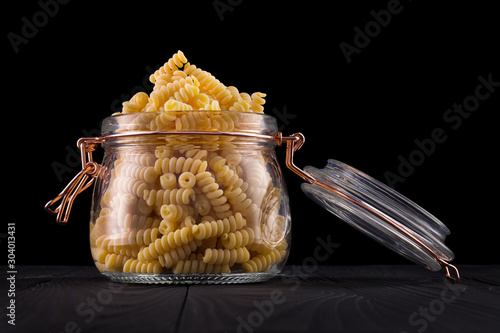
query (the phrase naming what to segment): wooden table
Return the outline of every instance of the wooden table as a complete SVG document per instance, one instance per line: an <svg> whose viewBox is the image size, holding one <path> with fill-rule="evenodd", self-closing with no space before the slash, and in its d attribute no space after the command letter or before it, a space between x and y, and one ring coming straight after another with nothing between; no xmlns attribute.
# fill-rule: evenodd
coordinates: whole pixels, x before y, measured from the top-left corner
<svg viewBox="0 0 500 333"><path fill-rule="evenodd" d="M488 266L459 266L463 281L458 284L448 283L441 272L431 272L414 265L400 266L286 266L281 275L267 282L230 285L148 285L115 283L103 276L93 267L61 266L36 267L30 266L18 267L15 276L15 296L9 298L7 292L11 287L7 266L2 268L1 289L0 332L250 332L483 332L500 332L500 265ZM8 324L10 310L5 307L11 299L15 300L15 327Z"/></svg>

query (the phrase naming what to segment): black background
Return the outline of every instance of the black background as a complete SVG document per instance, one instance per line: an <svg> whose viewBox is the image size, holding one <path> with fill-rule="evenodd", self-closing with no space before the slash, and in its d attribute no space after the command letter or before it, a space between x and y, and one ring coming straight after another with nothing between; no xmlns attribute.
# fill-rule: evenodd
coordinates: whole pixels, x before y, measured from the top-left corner
<svg viewBox="0 0 500 333"><path fill-rule="evenodd" d="M5 245L6 223L16 223L16 259L18 265L92 265L88 241L88 222L92 192L88 190L77 198L67 227L56 225L55 218L44 212L43 205L58 193L80 169L73 157L78 137L98 134L100 122L141 87L150 70L159 67L180 49L190 62L214 75L222 82L250 93L258 91L267 93L265 112L277 117L285 135L301 131L306 137L306 144L296 155L296 165L324 167L329 157L345 162L384 182L387 170L397 175L400 155L406 158L417 149L414 141L428 139L435 128L444 129L446 138L396 189L421 205L445 223L452 230L446 244L456 253L456 264L479 264L498 263L497 226L497 135L500 87L454 130L443 119L446 110L474 95L479 75L499 83L499 21L497 8L480 2L402 1L387 26L375 31L368 44L352 55L349 64L339 45L343 42L353 45L357 27L363 30L374 17L370 12L386 9L390 1L222 1L94 2L71 1L52 9L52 17L36 14L43 9L36 0L5 4L4 47L4 106L3 179L7 213L0 241ZM283 147L278 152L288 188L292 210L292 248L289 263L300 264L313 255L319 237L341 244L334 254L320 264L405 264L409 262L332 216L307 198L299 188L302 180L286 169ZM32 23L39 18L39 30L15 51L8 37L10 32L21 36L26 19ZM72 170L58 177L53 166L56 162ZM216 9L214 3L230 6ZM286 112L289 118L279 119Z"/></svg>

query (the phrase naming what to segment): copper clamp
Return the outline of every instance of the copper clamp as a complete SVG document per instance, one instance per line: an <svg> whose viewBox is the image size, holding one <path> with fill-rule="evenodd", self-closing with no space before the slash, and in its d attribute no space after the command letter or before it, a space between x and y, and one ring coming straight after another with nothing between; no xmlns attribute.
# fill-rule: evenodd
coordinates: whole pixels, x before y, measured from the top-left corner
<svg viewBox="0 0 500 333"><path fill-rule="evenodd" d="M96 144L100 142L101 138L82 138L78 140L77 144L81 151L82 169L67 185L57 196L48 202L44 207L47 212L56 216L56 220L58 224L64 225L67 223L72 206L76 196L86 189L91 186L98 175L100 170L100 165L92 160L92 153L95 149ZM50 208L61 199L61 204L55 209Z"/></svg>

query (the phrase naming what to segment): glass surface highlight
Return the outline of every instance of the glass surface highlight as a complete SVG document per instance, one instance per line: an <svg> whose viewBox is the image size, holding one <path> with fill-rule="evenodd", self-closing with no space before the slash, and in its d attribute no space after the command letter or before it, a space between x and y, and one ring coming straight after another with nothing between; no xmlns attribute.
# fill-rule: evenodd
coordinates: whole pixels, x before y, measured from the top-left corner
<svg viewBox="0 0 500 333"><path fill-rule="evenodd" d="M450 233L448 228L434 216L407 198L381 182L341 162L331 159L323 170L308 166L304 169L319 181L358 201L366 204L396 221L402 227L416 237L431 249L442 259L448 261L453 259L454 255L450 249L444 245L444 239ZM436 271L440 270L441 266L432 254L425 250L409 237L377 216L337 194L316 184L303 183L300 187L311 199L336 216L391 249L412 261L422 265L431 270Z"/></svg>

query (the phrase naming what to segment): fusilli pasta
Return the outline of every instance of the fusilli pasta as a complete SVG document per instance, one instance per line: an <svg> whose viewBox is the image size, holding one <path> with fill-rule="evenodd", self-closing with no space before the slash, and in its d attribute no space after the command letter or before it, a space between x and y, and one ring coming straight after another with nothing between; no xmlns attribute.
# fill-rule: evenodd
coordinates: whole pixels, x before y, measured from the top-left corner
<svg viewBox="0 0 500 333"><path fill-rule="evenodd" d="M243 144L233 136L211 134L220 131L238 131L250 113L263 113L266 94L259 92L250 93L240 92L235 86L227 86L210 73L189 63L183 52L178 51L149 77L154 86L150 93L138 92L122 104L122 111L113 115L125 114L134 119L119 129L125 131L188 131L213 132L208 135L166 135L159 140L139 137L136 142L129 141L115 153L114 160L102 169L109 174L109 179L101 185L103 194L97 205L90 228L91 252L99 271L150 274L184 274L246 272L259 272L269 270L286 256L288 245L286 238L289 226L281 204L283 197L281 188L273 185L272 170L266 149L249 150L253 145ZM121 119L117 116L116 123L121 126Z"/></svg>

